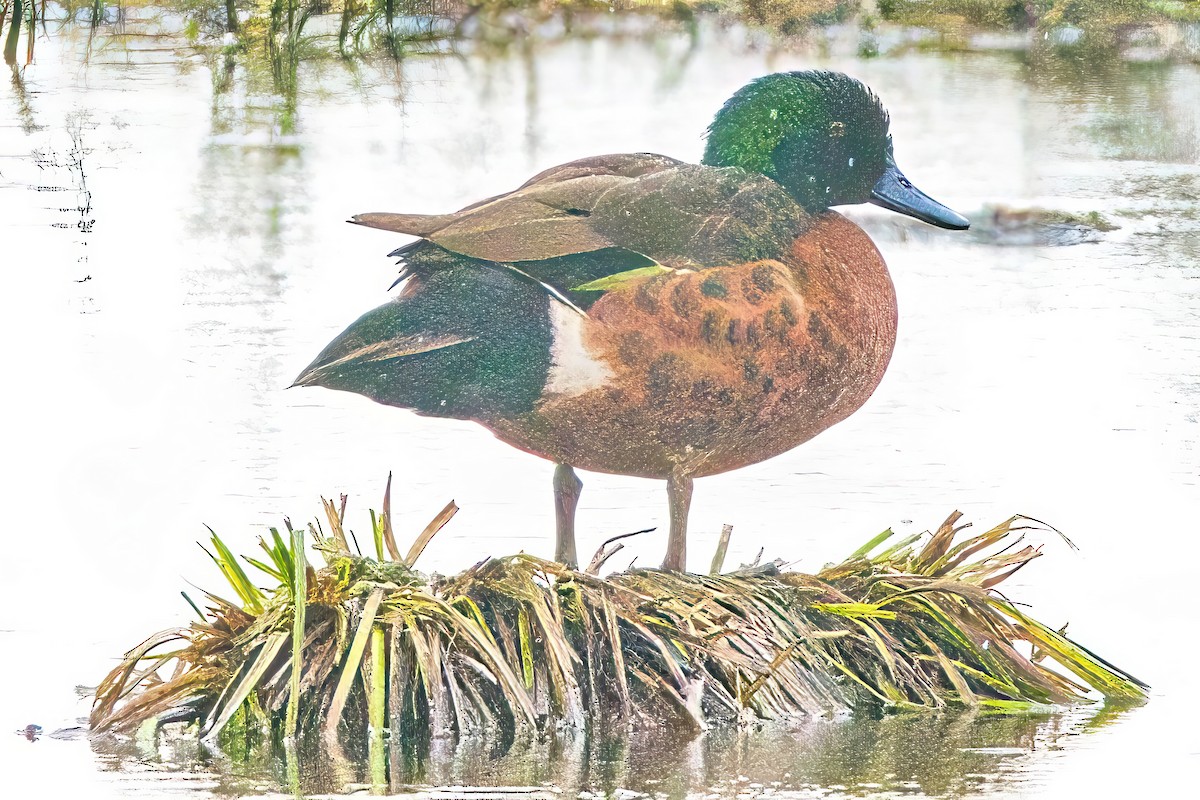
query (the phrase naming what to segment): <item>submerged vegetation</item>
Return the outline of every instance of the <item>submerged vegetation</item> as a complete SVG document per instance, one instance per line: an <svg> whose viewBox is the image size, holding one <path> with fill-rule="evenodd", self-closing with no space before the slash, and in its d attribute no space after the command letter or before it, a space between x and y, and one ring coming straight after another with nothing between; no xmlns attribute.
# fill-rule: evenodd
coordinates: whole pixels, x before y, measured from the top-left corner
<svg viewBox="0 0 1200 800"><path fill-rule="evenodd" d="M582 572L525 554L486 559L456 576L425 575L413 568L425 545L458 509L449 504L402 554L391 528L388 497L381 515L372 515L371 554L364 557L345 523L345 496L340 505L325 500L326 520L259 540L264 556L239 559L215 533L209 551L237 598L208 594L195 623L153 635L128 653L98 687L91 722L95 732L126 732L167 722L193 723L202 737L235 752L249 731L275 742L320 741L330 748L365 750L373 784L386 782L387 747L419 749L442 737L476 735L510 745L521 732L670 727L684 732L757 719L786 720L853 713L964 707L992 713L1023 712L1102 698L1112 706L1135 704L1144 700L1146 686L1023 610L995 587L1041 554L1023 538L1043 524L1018 516L970 537L955 513L932 534L898 537L886 530L842 561L811 576L787 570L775 561L724 572L720 551L706 576L638 569L599 577L599 571L621 543L607 542ZM307 564L304 542L308 536L325 566ZM261 589L246 566L277 582L275 589Z"/></svg>

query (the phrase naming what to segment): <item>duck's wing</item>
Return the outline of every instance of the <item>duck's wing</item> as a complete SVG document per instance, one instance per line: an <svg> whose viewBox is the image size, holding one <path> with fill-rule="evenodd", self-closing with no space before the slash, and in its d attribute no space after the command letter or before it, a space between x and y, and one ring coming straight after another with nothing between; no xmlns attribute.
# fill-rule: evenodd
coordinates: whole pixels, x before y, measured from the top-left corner
<svg viewBox="0 0 1200 800"><path fill-rule="evenodd" d="M645 255L660 264L678 268L706 268L781 257L811 222L811 218L779 184L766 176L738 169L685 164L634 179L599 196L587 220L593 229L620 247Z"/></svg>
<svg viewBox="0 0 1200 800"><path fill-rule="evenodd" d="M608 189L640 177L677 166L682 162L662 155L639 153L595 156L562 164L537 174L516 190L471 204L452 214L433 215L372 212L355 215L350 221L357 224L418 236L434 242L449 250L483 260L504 262L540 260L613 247L611 243L588 225L585 219L598 196Z"/></svg>
<svg viewBox="0 0 1200 800"><path fill-rule="evenodd" d="M551 338L550 297L538 287L510 273L427 245L428 251L413 255L416 267L401 293L389 302L363 315L333 340L295 380L295 386L319 386L361 394L381 403L412 409L423 414L464 419L485 419L494 414L529 411L539 398L550 368Z"/></svg>
<svg viewBox="0 0 1200 800"><path fill-rule="evenodd" d="M611 270L601 272L600 278L654 263L671 268L698 268L780 256L803 229L808 216L777 183L764 176L736 169L691 165L653 154L622 154L581 160L546 170L515 191L447 215L362 214L352 220L361 224L420 236L448 250L485 261L505 263L519 262L522 270L563 292L578 288L557 276L548 261L600 251L623 251L623 257L613 252Z"/></svg>
<svg viewBox="0 0 1200 800"><path fill-rule="evenodd" d="M686 163L677 159L654 153L622 153L587 157L549 168L535 175L522 185L521 189L585 177L600 175L605 175L629 178L637 178L676 167Z"/></svg>

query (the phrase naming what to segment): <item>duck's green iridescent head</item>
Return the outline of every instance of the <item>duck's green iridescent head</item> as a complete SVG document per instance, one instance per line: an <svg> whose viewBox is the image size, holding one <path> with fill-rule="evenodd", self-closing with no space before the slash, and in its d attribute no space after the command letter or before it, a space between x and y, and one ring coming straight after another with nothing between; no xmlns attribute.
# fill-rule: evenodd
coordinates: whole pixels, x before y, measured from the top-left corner
<svg viewBox="0 0 1200 800"><path fill-rule="evenodd" d="M864 84L841 73L822 71L802 71L769 75L749 83L729 99L710 124L704 163L713 166L733 166L767 175L782 185L804 208L815 211L835 205L871 202L944 228L966 229L969 221L918 191L900 172L894 163L888 115L877 97Z"/></svg>

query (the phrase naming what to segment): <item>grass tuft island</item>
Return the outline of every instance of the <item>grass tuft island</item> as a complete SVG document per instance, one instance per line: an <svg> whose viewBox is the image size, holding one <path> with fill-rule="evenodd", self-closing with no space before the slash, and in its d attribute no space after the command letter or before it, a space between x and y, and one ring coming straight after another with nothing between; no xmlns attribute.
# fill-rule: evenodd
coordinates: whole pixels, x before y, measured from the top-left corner
<svg viewBox="0 0 1200 800"><path fill-rule="evenodd" d="M388 745L403 747L445 736L483 736L511 742L516 734L617 726L697 731L716 724L963 706L987 713L1018 713L1089 701L1125 707L1145 701L1146 685L1028 614L995 587L1042 553L1022 540L1028 532L1053 528L1017 515L982 533L967 536L956 512L932 533L900 537L886 530L838 563L809 576L772 562L723 571L726 530L708 575L636 569L600 577L598 571L621 544L610 539L582 571L524 554L486 559L454 577L426 576L413 568L424 546L458 509L448 504L402 556L390 526L387 497L382 515L372 513L373 557L363 556L346 528L344 495L340 504L324 500L326 520L260 541L267 559L237 558L215 533L210 552L238 599L209 595L196 623L154 634L129 652L98 687L90 724L95 732L127 733L170 722L189 723L203 739L221 746L253 729L285 744L302 739L367 752L380 781ZM279 584L272 590L259 589L244 570L243 561ZM325 566L307 564L305 541L310 537Z"/></svg>

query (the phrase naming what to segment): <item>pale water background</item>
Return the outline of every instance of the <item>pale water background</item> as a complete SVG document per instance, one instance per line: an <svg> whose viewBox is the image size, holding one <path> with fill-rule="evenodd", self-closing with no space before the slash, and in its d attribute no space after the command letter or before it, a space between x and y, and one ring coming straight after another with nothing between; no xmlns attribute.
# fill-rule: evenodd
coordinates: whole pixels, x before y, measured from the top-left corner
<svg viewBox="0 0 1200 800"><path fill-rule="evenodd" d="M861 61L850 33L789 50L739 29L625 26L622 35L564 39L550 29L508 50L460 45L458 55L347 69L336 62L302 68L295 132L281 133L277 97L251 92L236 73L232 90L216 97L210 68L177 37L145 35L179 28L169 19L102 26L90 44L82 26L39 41L37 63L0 87L0 328L3 344L3 577L0 581L0 730L0 794L19 798L207 796L225 779L128 765L119 771L83 739L26 741L7 730L70 727L85 710L73 687L95 684L119 654L151 631L189 621L179 589L223 582L196 542L209 524L242 553L268 525L315 516L320 495L350 494L350 525L362 532L392 469L397 532L411 537L452 497L463 509L422 556L425 570L457 571L487 554L552 553L551 465L507 447L473 424L421 418L344 393L284 388L335 333L386 298L398 236L346 226L348 215L367 210L445 211L516 186L541 168L595 152L655 151L697 160L706 122L731 91L766 71L818 67L844 70L872 85L891 111L898 163L925 192L974 218L988 202L1108 213L1121 229L1079 246L1018 246L902 224L876 208L852 211L876 237L897 283L901 312L899 347L883 384L863 411L799 449L753 468L698 481L691 519L692 568L706 566L722 522L735 525L729 563L750 560L760 547L810 570L843 556L887 525L906 532L935 526L954 508L984 526L1018 511L1054 523L1082 548L1078 554L1048 536L1045 557L1005 585L1040 617L1154 686L1148 706L1092 725L1081 715L1010 722L937 719L815 724L796 734L714 735L688 747L634 742L600 788L734 796L754 783L799 797L878 793L1034 797L1173 797L1194 792L1200 763L1196 682L1195 547L1200 510L1200 81L1195 28L1175 35L1193 64L1150 47L1101 63L1024 50L1022 40L982 39L971 53L903 52ZM581 555L611 535L667 523L662 483L587 473L578 521ZM565 782L552 767L517 755L508 773L469 756L429 775L430 783ZM637 537L614 563L658 563L665 536Z"/></svg>

